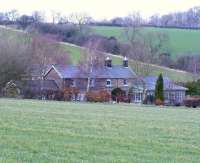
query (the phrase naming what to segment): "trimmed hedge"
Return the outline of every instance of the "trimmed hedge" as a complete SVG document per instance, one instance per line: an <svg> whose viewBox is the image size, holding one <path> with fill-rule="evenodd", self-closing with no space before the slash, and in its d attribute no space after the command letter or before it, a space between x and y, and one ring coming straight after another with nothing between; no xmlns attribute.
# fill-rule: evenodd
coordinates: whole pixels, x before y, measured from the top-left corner
<svg viewBox="0 0 200 163"><path fill-rule="evenodd" d="M200 97L191 97L184 100L184 102L185 106L190 107L197 108L195 107L200 107Z"/></svg>
<svg viewBox="0 0 200 163"><path fill-rule="evenodd" d="M92 102L109 102L111 98L111 96L109 92L104 90L100 91L89 91L86 95L87 101Z"/></svg>
<svg viewBox="0 0 200 163"><path fill-rule="evenodd" d="M162 100L158 99L155 100L155 105L159 106L164 105L164 102Z"/></svg>

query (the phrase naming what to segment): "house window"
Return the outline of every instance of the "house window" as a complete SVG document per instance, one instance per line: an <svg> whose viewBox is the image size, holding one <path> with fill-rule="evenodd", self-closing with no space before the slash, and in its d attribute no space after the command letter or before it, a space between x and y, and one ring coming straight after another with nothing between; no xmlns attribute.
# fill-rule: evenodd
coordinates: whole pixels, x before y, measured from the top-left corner
<svg viewBox="0 0 200 163"><path fill-rule="evenodd" d="M95 79L90 79L90 87L94 87L95 85Z"/></svg>
<svg viewBox="0 0 200 163"><path fill-rule="evenodd" d="M76 87L76 81L74 80L72 80L71 85L71 87Z"/></svg>
<svg viewBox="0 0 200 163"><path fill-rule="evenodd" d="M181 91L177 91L176 94L176 98L178 101L182 101L183 97L183 93Z"/></svg>
<svg viewBox="0 0 200 163"><path fill-rule="evenodd" d="M123 81L124 86L128 86L128 82L125 78Z"/></svg>
<svg viewBox="0 0 200 163"><path fill-rule="evenodd" d="M138 103L142 102L142 93L138 92L139 93L134 93L133 99L134 97L134 102Z"/></svg>
<svg viewBox="0 0 200 163"><path fill-rule="evenodd" d="M106 81L106 85L107 87L111 87L112 85L112 83L110 79L107 79Z"/></svg>
<svg viewBox="0 0 200 163"><path fill-rule="evenodd" d="M164 95L165 100L169 100L170 99L169 94L169 92L165 92Z"/></svg>
<svg viewBox="0 0 200 163"><path fill-rule="evenodd" d="M175 100L175 92L171 91L169 93L169 100Z"/></svg>

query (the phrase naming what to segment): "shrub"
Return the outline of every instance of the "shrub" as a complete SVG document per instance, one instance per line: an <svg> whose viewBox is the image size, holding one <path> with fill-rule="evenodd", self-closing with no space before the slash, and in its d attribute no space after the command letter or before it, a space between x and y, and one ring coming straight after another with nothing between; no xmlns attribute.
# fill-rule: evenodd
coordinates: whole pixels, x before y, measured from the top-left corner
<svg viewBox="0 0 200 163"><path fill-rule="evenodd" d="M164 104L162 100L158 99L155 100L155 105L156 105L160 106Z"/></svg>
<svg viewBox="0 0 200 163"><path fill-rule="evenodd" d="M62 92L57 92L55 95L54 100L56 100L60 101L64 100L64 93Z"/></svg>
<svg viewBox="0 0 200 163"><path fill-rule="evenodd" d="M87 101L92 102L109 102L111 97L110 93L104 90L100 91L89 91L86 95Z"/></svg>
<svg viewBox="0 0 200 163"><path fill-rule="evenodd" d="M186 87L188 88L187 93L186 91L187 95L193 96L197 96L195 95L200 96L200 80L196 80L198 81L188 82L186 83L185 86Z"/></svg>
<svg viewBox="0 0 200 163"><path fill-rule="evenodd" d="M7 83L3 91L4 91L4 95L7 97L16 98L20 96L20 90L13 81L11 81Z"/></svg>
<svg viewBox="0 0 200 163"><path fill-rule="evenodd" d="M73 96L75 96L75 100L77 100L77 97L80 92L78 88L65 88L63 92L65 94L63 96L65 101L71 101Z"/></svg>
<svg viewBox="0 0 200 163"><path fill-rule="evenodd" d="M36 92L35 94L32 90L28 89L25 89L23 92L23 98L28 99L32 99L36 97Z"/></svg>
<svg viewBox="0 0 200 163"><path fill-rule="evenodd" d="M122 102L129 101L125 99L128 98L126 96L126 92L120 89L121 88L117 88L113 90L112 93L112 100L118 102ZM128 93L131 94L131 92Z"/></svg>
<svg viewBox="0 0 200 163"><path fill-rule="evenodd" d="M164 93L163 89L164 87L163 78L162 74L160 74L157 80L155 90L155 99L158 99L162 101L163 103L164 99Z"/></svg>
<svg viewBox="0 0 200 163"><path fill-rule="evenodd" d="M195 108L200 106L200 97L190 97L184 100L184 102L185 106L190 107L191 107Z"/></svg>

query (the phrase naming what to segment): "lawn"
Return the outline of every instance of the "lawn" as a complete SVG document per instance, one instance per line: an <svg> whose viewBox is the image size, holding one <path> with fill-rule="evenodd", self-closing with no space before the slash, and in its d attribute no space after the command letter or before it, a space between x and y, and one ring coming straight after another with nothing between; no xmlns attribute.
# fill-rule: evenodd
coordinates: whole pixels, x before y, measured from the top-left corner
<svg viewBox="0 0 200 163"><path fill-rule="evenodd" d="M169 39L168 44L166 44L167 49L171 52L173 58L177 58L176 57L187 53L191 54L200 55L200 48L199 44L200 40L200 30L194 30L178 29L158 28L154 28L146 27L148 28L143 28L143 32L160 32L165 33L168 35ZM123 27L114 27L98 26L94 26L90 28L94 31L93 32L107 37L114 36L123 42L127 41L126 39L123 31L124 31Z"/></svg>
<svg viewBox="0 0 200 163"><path fill-rule="evenodd" d="M81 104L62 102L51 102L27 100L22 100L0 99L0 162L93 162L148 162L175 162L179 163L190 162L199 162L200 158L200 110L195 110L183 108L176 109L174 108L162 108L150 106L138 106L130 104L110 105L112 104Z"/></svg>

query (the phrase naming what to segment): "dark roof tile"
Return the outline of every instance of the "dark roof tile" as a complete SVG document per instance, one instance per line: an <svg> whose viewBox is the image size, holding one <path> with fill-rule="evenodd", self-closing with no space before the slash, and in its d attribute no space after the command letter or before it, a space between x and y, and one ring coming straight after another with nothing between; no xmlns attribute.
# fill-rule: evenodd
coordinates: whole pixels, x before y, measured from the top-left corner
<svg viewBox="0 0 200 163"><path fill-rule="evenodd" d="M176 84L167 77L163 77L164 85L164 90L179 90L186 91L187 89L187 88L180 86ZM156 83L157 79L157 77L151 76L147 76L149 77L144 77L143 80L145 81L146 85L146 89L149 90L155 90Z"/></svg>
<svg viewBox="0 0 200 163"><path fill-rule="evenodd" d="M90 74L91 78L126 78L132 78L136 77L136 74L129 68L118 65L115 65L110 68L108 67L104 67L100 69L97 69L92 72L92 74ZM82 73L78 66L69 65L65 66L59 65L54 65L53 67L62 78L86 78L87 76L88 75L84 75L83 71Z"/></svg>

